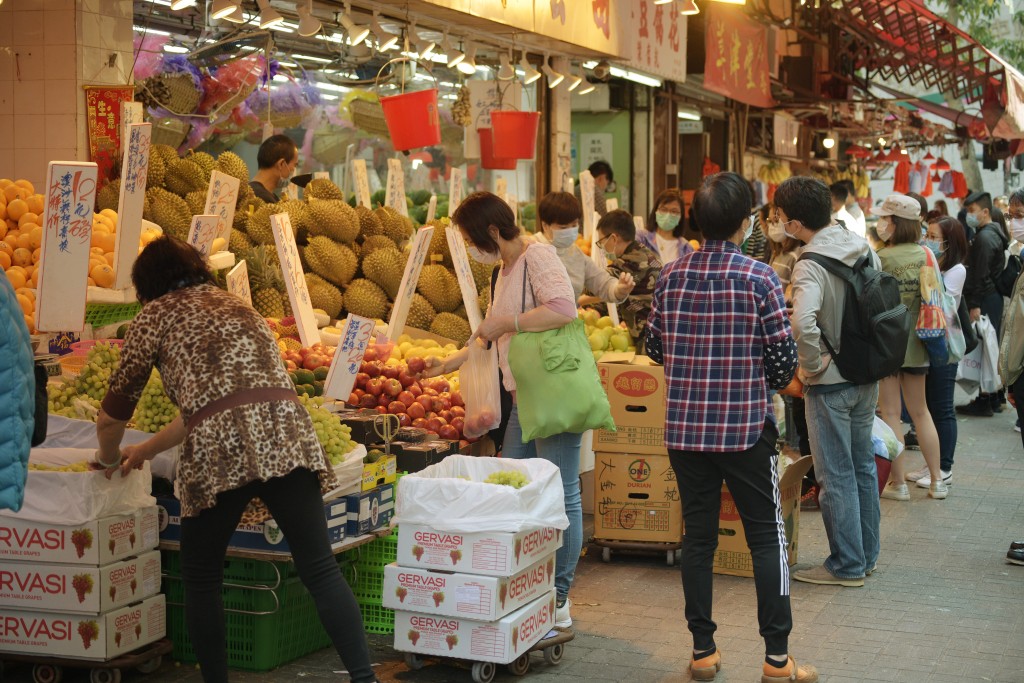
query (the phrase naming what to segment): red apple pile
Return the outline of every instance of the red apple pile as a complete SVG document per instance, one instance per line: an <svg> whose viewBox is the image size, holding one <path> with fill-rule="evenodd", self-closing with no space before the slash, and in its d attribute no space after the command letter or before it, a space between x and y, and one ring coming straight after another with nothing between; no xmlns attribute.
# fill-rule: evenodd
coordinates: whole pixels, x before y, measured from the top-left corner
<svg viewBox="0 0 1024 683"><path fill-rule="evenodd" d="M281 357L289 373L299 369L314 371L318 368L323 367L328 368L333 360L336 347L325 345L321 343L317 343L307 348L302 348L296 351L281 351Z"/></svg>

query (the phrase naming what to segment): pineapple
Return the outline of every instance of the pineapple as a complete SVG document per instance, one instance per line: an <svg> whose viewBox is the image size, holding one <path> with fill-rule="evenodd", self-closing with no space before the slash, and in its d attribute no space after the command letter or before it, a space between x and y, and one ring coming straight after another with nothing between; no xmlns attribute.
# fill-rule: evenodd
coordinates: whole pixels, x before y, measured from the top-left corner
<svg viewBox="0 0 1024 683"><path fill-rule="evenodd" d="M260 245L247 250L244 255L247 265L254 308L262 315L267 318L283 318L286 314L286 306L283 300L284 285L282 273L271 248Z"/></svg>
<svg viewBox="0 0 1024 683"><path fill-rule="evenodd" d="M280 292L272 288L264 288L255 291L252 297L253 307L265 318L282 318L285 314L285 309L282 303L282 298Z"/></svg>

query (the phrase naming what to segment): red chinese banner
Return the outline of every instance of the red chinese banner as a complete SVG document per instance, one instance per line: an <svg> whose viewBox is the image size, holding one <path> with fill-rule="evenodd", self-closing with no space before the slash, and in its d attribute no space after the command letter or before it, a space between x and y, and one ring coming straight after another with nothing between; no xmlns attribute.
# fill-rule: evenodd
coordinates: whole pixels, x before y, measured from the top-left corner
<svg viewBox="0 0 1024 683"><path fill-rule="evenodd" d="M117 163L117 158L120 152L121 132L121 103L134 101L134 86L128 86L85 86L87 113L87 128L89 144L90 160L97 164L99 187L105 185Z"/></svg>
<svg viewBox="0 0 1024 683"><path fill-rule="evenodd" d="M711 3L707 6L706 51L704 85L707 89L744 103L758 107L770 107L775 105L770 89L768 43L768 28L748 18L740 8L724 6L719 3Z"/></svg>

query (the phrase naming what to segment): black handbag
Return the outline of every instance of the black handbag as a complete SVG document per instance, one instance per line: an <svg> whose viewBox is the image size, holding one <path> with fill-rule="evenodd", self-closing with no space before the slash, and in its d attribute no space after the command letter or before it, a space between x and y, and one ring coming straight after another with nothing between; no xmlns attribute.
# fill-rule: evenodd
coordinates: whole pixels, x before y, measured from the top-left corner
<svg viewBox="0 0 1024 683"><path fill-rule="evenodd" d="M34 427L31 442L32 447L38 446L46 440L48 421L48 400L47 389L48 375L44 366L38 362L34 363L35 391L34 397L35 405Z"/></svg>
<svg viewBox="0 0 1024 683"><path fill-rule="evenodd" d="M979 345L979 339L973 324L964 298L961 297L957 312L959 322L965 341L965 355L973 351Z"/></svg>

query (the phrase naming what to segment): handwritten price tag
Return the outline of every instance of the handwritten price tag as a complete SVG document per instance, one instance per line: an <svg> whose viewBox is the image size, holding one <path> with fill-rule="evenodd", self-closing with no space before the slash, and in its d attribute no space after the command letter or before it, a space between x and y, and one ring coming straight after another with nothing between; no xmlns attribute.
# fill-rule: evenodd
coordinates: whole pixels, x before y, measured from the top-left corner
<svg viewBox="0 0 1024 683"><path fill-rule="evenodd" d="M437 200L436 194L432 194L428 205L428 209L426 222L430 223L434 221L436 216Z"/></svg>
<svg viewBox="0 0 1024 683"><path fill-rule="evenodd" d="M414 236L410 249L410 253L388 325L388 333L391 340L396 341L404 330L411 302L415 293L420 273L433 236L434 227L429 225L420 228Z"/></svg>
<svg viewBox="0 0 1024 683"><path fill-rule="evenodd" d="M307 348L320 341L320 336L313 311L296 244L292 227L287 213L271 215L271 224L276 246L292 309L297 325L301 343Z"/></svg>
<svg viewBox="0 0 1024 683"><path fill-rule="evenodd" d="M593 218L595 214L595 187L593 175L586 170L580 173L580 178L581 200L584 223L584 237L589 238L595 230L596 223Z"/></svg>
<svg viewBox="0 0 1024 683"><path fill-rule="evenodd" d="M248 276L247 265L245 260L241 260L228 273L226 277L227 290L240 298L251 306L252 302Z"/></svg>
<svg viewBox="0 0 1024 683"><path fill-rule="evenodd" d="M463 200L463 171L457 167L451 169L450 176L449 205L449 218Z"/></svg>
<svg viewBox="0 0 1024 683"><path fill-rule="evenodd" d="M446 229L446 237L452 257L455 271L462 293L469 323L474 333L482 321L482 315L479 307L478 296L465 243L460 231L453 226Z"/></svg>
<svg viewBox="0 0 1024 683"><path fill-rule="evenodd" d="M130 136L129 130L130 124L144 123L144 114L142 102L121 102L121 120L123 127L121 141L129 140Z"/></svg>
<svg viewBox="0 0 1024 683"><path fill-rule="evenodd" d="M613 197L606 199L606 207L609 212L615 210L619 209L618 199Z"/></svg>
<svg viewBox="0 0 1024 683"><path fill-rule="evenodd" d="M400 160L392 158L388 160L388 170L386 194L385 204L404 216L408 216L408 209L405 190L405 180L404 171Z"/></svg>
<svg viewBox="0 0 1024 683"><path fill-rule="evenodd" d="M500 197L504 198L506 196L508 188L507 187L507 181L505 177L500 177L496 179L495 188L495 194Z"/></svg>
<svg viewBox="0 0 1024 683"><path fill-rule="evenodd" d="M218 221L215 236L229 241L240 187L240 180L219 171L215 170L212 172L206 199L204 215L218 215Z"/></svg>
<svg viewBox="0 0 1024 683"><path fill-rule="evenodd" d="M131 286L131 269L137 257L142 227L143 206L145 197L151 140L152 123L132 123L127 128L128 133L126 151L122 158L121 180L118 207L118 224L115 239L114 264L115 276L114 289L126 289Z"/></svg>
<svg viewBox="0 0 1024 683"><path fill-rule="evenodd" d="M312 174L314 179L321 179L330 180L330 174L325 171L317 171Z"/></svg>
<svg viewBox="0 0 1024 683"><path fill-rule="evenodd" d="M97 180L97 164L89 162L49 162L45 188L46 202L43 218L43 237L39 265L38 295L35 312L36 329L47 332L80 331L84 330L87 289L85 285L88 275L93 210Z"/></svg>
<svg viewBox="0 0 1024 683"><path fill-rule="evenodd" d="M363 159L356 159L352 161L351 169L353 176L356 192L357 204L371 209L370 194L366 161Z"/></svg>
<svg viewBox="0 0 1024 683"><path fill-rule="evenodd" d="M342 333L340 342L336 350L324 387L324 396L338 400L347 400L351 393L366 350L373 336L374 321L349 313Z"/></svg>
<svg viewBox="0 0 1024 683"><path fill-rule="evenodd" d="M210 214L211 215L197 215L193 217L187 242L206 258L209 257L213 242L217 234L218 216Z"/></svg>

